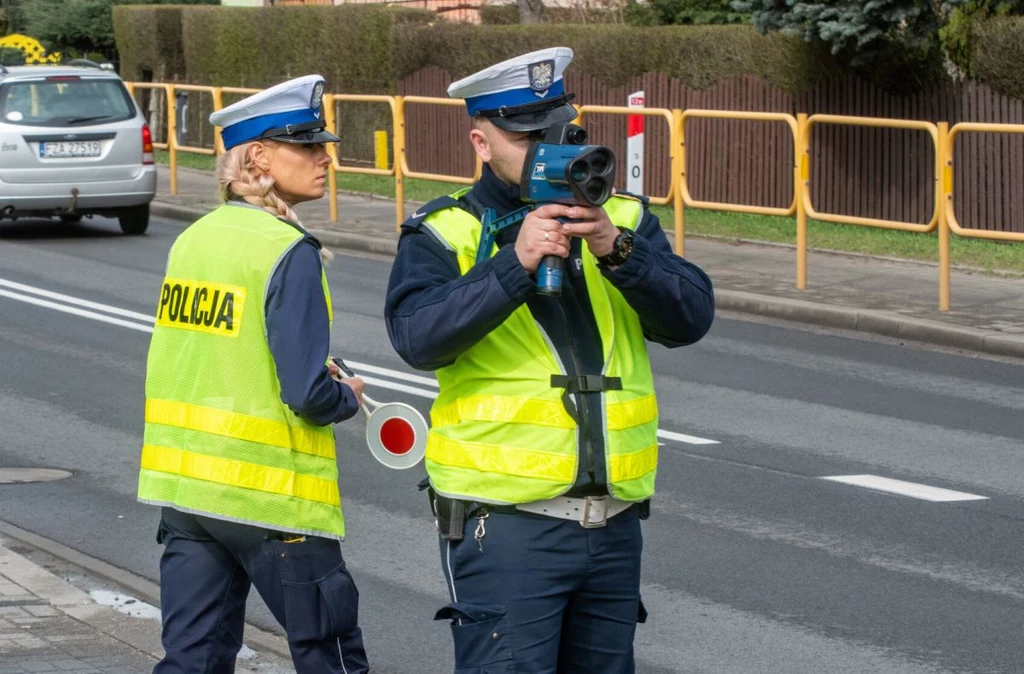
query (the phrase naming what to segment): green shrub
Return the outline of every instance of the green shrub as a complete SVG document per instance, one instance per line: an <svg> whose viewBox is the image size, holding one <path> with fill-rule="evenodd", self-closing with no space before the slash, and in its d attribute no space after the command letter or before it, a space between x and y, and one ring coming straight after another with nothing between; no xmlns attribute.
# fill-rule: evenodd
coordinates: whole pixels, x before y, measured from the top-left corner
<svg viewBox="0 0 1024 674"><path fill-rule="evenodd" d="M25 60L25 54L19 49L3 47L4 48L0 48L0 65L23 65Z"/></svg>
<svg viewBox="0 0 1024 674"><path fill-rule="evenodd" d="M635 0L628 0L625 9L625 16L628 24L642 26L665 25L713 25L749 23L750 15L732 10L730 0L650 0L640 3Z"/></svg>
<svg viewBox="0 0 1024 674"><path fill-rule="evenodd" d="M1020 99L1024 99L1024 73L1019 65L1024 62L1024 17L1001 17L979 23L975 30L973 68L978 80L990 86L998 92Z"/></svg>
<svg viewBox="0 0 1024 674"><path fill-rule="evenodd" d="M672 26L643 28L618 25L548 25L519 26L451 24L438 23L432 26L398 26L397 76L400 80L430 65L442 68L454 77L462 77L503 59L536 49L558 45L572 47L575 53L573 72L589 74L608 84L619 85L647 72L660 72L679 79L689 87L705 89L728 77L747 74L756 75L775 85L790 91L801 91L835 72L833 60L819 48L780 34L761 36L748 26Z"/></svg>
<svg viewBox="0 0 1024 674"><path fill-rule="evenodd" d="M247 8L225 7L191 8L183 13L182 29L185 67L190 82L195 84L265 87L288 78L318 72L327 79L328 91L354 93L392 93L396 90L395 73L395 26L417 25L434 13L398 11L382 5L361 5Z"/></svg>
<svg viewBox="0 0 1024 674"><path fill-rule="evenodd" d="M113 12L113 21L120 61L120 74L125 80L138 81L144 80L144 73L148 71L153 81L180 81L186 78L183 48L182 17L185 8L180 6L116 6Z"/></svg>
<svg viewBox="0 0 1024 674"><path fill-rule="evenodd" d="M397 9L382 5L353 4L334 6L273 7L114 7L114 22L125 79L140 79L144 70L150 70L155 80L261 88L301 74L320 73L328 80L328 91L351 93L395 93L399 81L428 66L438 67L459 78L508 57L555 45L567 45L576 51L573 73L590 75L609 85L619 85L650 71L677 78L690 88L705 89L731 77L750 74L789 92L804 91L826 78L843 73L842 60L829 54L825 46L775 32L762 36L748 25L684 25L641 27L599 22L613 19L613 13L595 11L584 18L587 23L553 23L579 14L580 9L548 7L544 23L520 27L515 5L485 6L482 11L484 26L438 20L433 11ZM980 22L974 40L978 77L1001 92L1024 98L1024 77L1016 68L1024 55L1024 18L1005 17ZM936 50L924 54L893 48L883 56L884 68L862 69L856 73L895 93L909 92L947 77ZM665 0L658 6L684 12L713 11L723 0Z"/></svg>

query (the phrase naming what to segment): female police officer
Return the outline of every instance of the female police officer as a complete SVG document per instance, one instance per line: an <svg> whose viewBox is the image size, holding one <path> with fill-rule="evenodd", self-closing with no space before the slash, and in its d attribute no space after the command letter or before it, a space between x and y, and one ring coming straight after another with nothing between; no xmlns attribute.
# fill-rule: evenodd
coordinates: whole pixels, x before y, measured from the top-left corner
<svg viewBox="0 0 1024 674"><path fill-rule="evenodd" d="M164 658L154 672L231 672L242 641L246 599L252 583L286 632L296 669L300 674L369 671L357 621L357 590L345 566L338 541L344 536L332 424L350 418L360 407L363 384L358 378L336 381L327 367L332 309L318 241L303 230L290 206L323 196L329 157L323 144L340 140L326 130L321 111L324 78L311 75L280 84L212 114L209 121L221 127L226 153L218 160L217 181L224 204L189 227L176 241L170 253L147 364L145 429L138 498L164 507L157 540L166 546L160 563Z"/></svg>
<svg viewBox="0 0 1024 674"><path fill-rule="evenodd" d="M483 214L490 210L500 217L522 209L520 181L532 139L577 116L561 78L573 55L568 48L552 48L511 59L452 84L449 95L464 99L473 123L469 141L486 165L481 179L469 190L431 202L405 223L391 277L385 313L392 344L410 366L437 371L439 394L432 409L426 463L438 516L442 565L452 600L436 617L451 619L457 671L496 674L631 674L634 670L633 637L643 611L639 596L642 540L639 519L653 491L657 462L657 408L646 339L674 348L701 340L713 321L714 303L711 282L700 269L673 253L659 223L641 198L619 194L600 207L545 205L530 212L520 226L502 230L485 260L476 264ZM568 258L561 296L541 296L532 276L548 254ZM531 174L544 173L538 161Z"/></svg>

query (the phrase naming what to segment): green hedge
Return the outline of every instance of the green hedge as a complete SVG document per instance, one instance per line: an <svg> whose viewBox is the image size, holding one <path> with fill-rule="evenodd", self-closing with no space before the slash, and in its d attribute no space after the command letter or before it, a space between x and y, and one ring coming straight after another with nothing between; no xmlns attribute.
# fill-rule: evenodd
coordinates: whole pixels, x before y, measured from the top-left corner
<svg viewBox="0 0 1024 674"><path fill-rule="evenodd" d="M288 78L318 72L327 79L328 91L356 93L393 93L396 89L395 77L396 25L412 25L434 17L434 13L392 9L382 5L348 5L251 8L222 7L194 8L183 13L182 36L184 40L185 66L190 82L195 84L264 87Z"/></svg>
<svg viewBox="0 0 1024 674"><path fill-rule="evenodd" d="M180 79L195 84L264 87L301 74L316 72L326 76L329 91L357 93L395 93L399 80L433 64L458 78L508 57L554 45L571 46L576 53L573 70L587 73L611 84L619 84L646 72L661 72L679 78L689 87L706 88L734 75L753 74L789 91L799 91L836 72L835 61L824 51L795 38L774 34L762 36L748 26L696 26L632 27L616 24L476 25L436 20L434 12L361 5L286 7L115 7L115 24L123 77L138 80L144 67L153 70L156 79ZM499 11L516 10L499 6L490 8Z"/></svg>
<svg viewBox="0 0 1024 674"><path fill-rule="evenodd" d="M438 20L433 12L364 4L354 5L247 8L210 6L117 6L113 14L123 77L140 80L144 68L152 71L155 80L182 80L190 83L264 87L301 74L320 73L327 78L329 91L359 93L394 93L400 80L427 66L437 66L457 78L517 54L554 45L571 46L576 53L573 72L589 74L613 86L649 71L678 78L689 87L703 89L736 75L753 75L787 91L798 92L842 71L838 63L821 47L778 33L762 35L745 25L636 27L596 23L576 24L550 23L563 14L578 11L547 9L549 23L522 26L497 23L514 20L515 6L484 7L484 26ZM1024 99L1024 16L983 21L976 28L974 63L978 79L1002 93ZM910 91L944 76L940 63L893 54L886 56L887 68L857 73L896 93Z"/></svg>
<svg viewBox="0 0 1024 674"><path fill-rule="evenodd" d="M182 19L186 6L114 6L113 17L116 42L120 60L120 75L128 81L140 81L144 79L143 71L151 71L153 81L183 81L187 79L185 67L182 28ZM195 7L189 7L187 11L195 11Z"/></svg>
<svg viewBox="0 0 1024 674"><path fill-rule="evenodd" d="M974 42L973 68L978 81L987 84L1000 93L1024 100L1024 71L1020 68L1024 60L1024 17L1003 17L981 22L975 29Z"/></svg>
<svg viewBox="0 0 1024 674"><path fill-rule="evenodd" d="M835 61L824 51L797 39L778 34L760 35L749 26L694 26L632 27L620 25L535 25L525 29L519 26L475 26L467 24L439 23L432 26L398 26L397 76L400 80L427 66L438 66L456 77L461 77L501 60L532 50L557 45L569 46L576 52L572 70L589 74L611 85L621 84L647 72L660 72L679 79L689 87L705 89L730 76L747 74L756 75L775 85L790 91L803 90L836 71Z"/></svg>
<svg viewBox="0 0 1024 674"><path fill-rule="evenodd" d="M434 12L394 8L383 5L252 7L199 7L186 9L181 15L181 34L185 79L192 84L264 88L293 77L314 73L324 75L328 92L378 94L398 92L395 75L396 26L421 25L436 18ZM344 157L360 162L373 162L373 130L392 128L390 111L385 105L341 103L337 108L337 128L341 130ZM207 97L192 95L190 110L189 130L205 141ZM226 95L224 103L229 104L238 98Z"/></svg>
<svg viewBox="0 0 1024 674"><path fill-rule="evenodd" d="M259 8L207 6L119 6L114 9L115 34L121 58L121 75L128 80L140 79L144 69L152 70L157 81L182 80L193 84L255 87L265 87L301 74L320 73L328 80L328 90L365 93L394 92L395 25L417 25L435 19L433 11L393 9L380 5L350 5L346 6L273 7Z"/></svg>

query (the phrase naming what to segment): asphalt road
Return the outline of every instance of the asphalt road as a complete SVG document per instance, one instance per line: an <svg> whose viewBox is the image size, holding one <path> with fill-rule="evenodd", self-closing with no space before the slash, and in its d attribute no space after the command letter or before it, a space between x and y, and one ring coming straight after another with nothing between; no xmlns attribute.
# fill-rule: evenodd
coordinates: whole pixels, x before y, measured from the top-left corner
<svg viewBox="0 0 1024 674"><path fill-rule="evenodd" d="M720 318L702 343L679 351L653 347L663 443L653 517L646 523L643 597L651 616L637 636L638 672L776 673L811 674L850 672L1024 672L1024 571L1021 564L1024 506L1024 365L942 353L792 326ZM151 579L157 579L156 509L134 502L142 425L145 360L152 315L168 249L181 225L157 220L146 237L123 238L112 221L99 220L80 226L37 223L0 224L0 465L63 468L75 474L66 481L0 486L0 518ZM342 492L350 534L342 548L361 590L361 617L371 658L387 674L431 674L451 671L449 628L430 619L447 598L426 500L415 488L423 470L389 471L376 463L365 449L363 420L358 418L337 427ZM391 350L381 316L389 261L339 255L328 271L335 305L333 349L373 379L368 391L377 399L405 401L427 412L432 388L429 375L410 371ZM272 629L266 611L254 599L251 620ZM856 484L821 478L847 476Z"/></svg>

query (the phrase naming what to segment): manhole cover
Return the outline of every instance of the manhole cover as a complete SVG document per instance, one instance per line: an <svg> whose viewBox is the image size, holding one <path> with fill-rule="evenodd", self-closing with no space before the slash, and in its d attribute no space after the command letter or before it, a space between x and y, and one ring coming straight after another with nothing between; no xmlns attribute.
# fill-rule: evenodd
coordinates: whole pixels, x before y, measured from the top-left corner
<svg viewBox="0 0 1024 674"><path fill-rule="evenodd" d="M72 476L71 472L56 469L40 468L8 468L0 467L0 485L7 484L27 483L53 481L67 478Z"/></svg>

